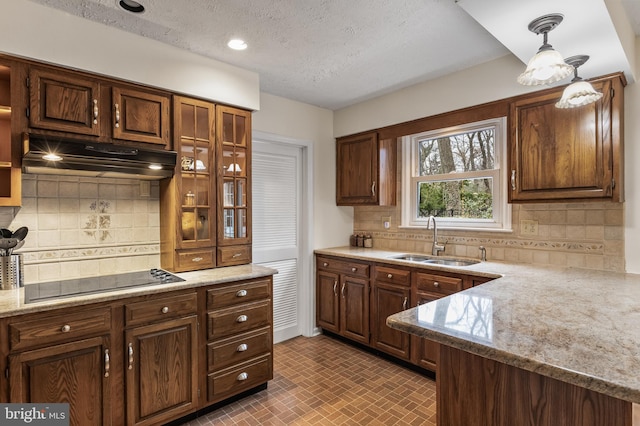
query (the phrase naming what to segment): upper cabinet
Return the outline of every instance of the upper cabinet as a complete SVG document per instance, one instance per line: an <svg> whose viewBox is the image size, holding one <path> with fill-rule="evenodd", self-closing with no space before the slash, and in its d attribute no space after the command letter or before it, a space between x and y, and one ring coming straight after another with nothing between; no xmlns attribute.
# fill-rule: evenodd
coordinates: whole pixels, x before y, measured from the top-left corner
<svg viewBox="0 0 640 426"><path fill-rule="evenodd" d="M396 167L397 147L396 138L379 140L376 132L336 139L336 145L337 151L336 204L353 206L360 205L396 205Z"/></svg>
<svg viewBox="0 0 640 426"><path fill-rule="evenodd" d="M16 105L20 105L19 100L21 94L20 87L21 77L24 73L24 66L16 62L0 59L0 206L21 206L21 143L20 132L25 120L16 113L20 108Z"/></svg>
<svg viewBox="0 0 640 426"><path fill-rule="evenodd" d="M163 268L176 272L210 268L215 267L215 252L216 240L215 227L216 217L215 204L216 200L215 145L215 105L209 102L183 97L175 96L173 101L174 125L174 147L179 154L179 160L173 179L166 179L160 182L161 194L161 264Z"/></svg>
<svg viewBox="0 0 640 426"><path fill-rule="evenodd" d="M518 97L510 106L509 197L509 202L561 201L599 199L623 202L623 160L622 156L624 87L625 83L622 73L591 80L595 89L604 95L599 101L582 107L567 109L556 108L555 104L562 95L563 88L555 88Z"/></svg>
<svg viewBox="0 0 640 426"><path fill-rule="evenodd" d="M29 127L42 130L62 132L95 137L100 141L128 141L154 144L163 149L170 149L170 97L166 93L108 82L78 73L33 66L29 72Z"/></svg>
<svg viewBox="0 0 640 426"><path fill-rule="evenodd" d="M217 156L218 174L218 199L217 262L218 266L227 266L247 263L251 263L251 192L250 188L251 174L251 112L224 106L216 106L216 122L218 150Z"/></svg>

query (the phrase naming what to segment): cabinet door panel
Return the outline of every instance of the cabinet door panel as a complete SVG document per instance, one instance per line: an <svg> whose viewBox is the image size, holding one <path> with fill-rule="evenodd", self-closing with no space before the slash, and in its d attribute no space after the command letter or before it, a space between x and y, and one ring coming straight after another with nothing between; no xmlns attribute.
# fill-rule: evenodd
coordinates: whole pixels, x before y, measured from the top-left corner
<svg viewBox="0 0 640 426"><path fill-rule="evenodd" d="M114 87L112 91L113 101L113 138L157 144L163 148L168 148L170 143L170 133L169 128L170 124L169 97L162 95L135 90Z"/></svg>
<svg viewBox="0 0 640 426"><path fill-rule="evenodd" d="M342 278L340 294L340 311L341 329L342 335L357 341L367 344L369 343L369 280L345 276Z"/></svg>
<svg viewBox="0 0 640 426"><path fill-rule="evenodd" d="M136 425L159 424L192 412L197 408L198 399L197 394L198 373L197 360L197 316L193 316L132 329L125 332L127 361L126 389L127 425Z"/></svg>
<svg viewBox="0 0 640 426"><path fill-rule="evenodd" d="M386 325L386 318L391 315L409 308L410 288L406 287L384 285L376 282L373 287L372 314L372 345L377 348L392 355L408 360L410 356L410 336L406 333L391 328Z"/></svg>
<svg viewBox="0 0 640 426"><path fill-rule="evenodd" d="M439 354L439 343L418 336L412 335L411 338L411 352L412 362L417 365L435 372ZM423 292L417 292L412 298L417 306L433 301L443 296L439 294Z"/></svg>
<svg viewBox="0 0 640 426"><path fill-rule="evenodd" d="M77 133L82 134L96 136L100 135L100 122L99 117L101 113L98 108L99 92L99 83L95 81L36 68L30 70L30 126L36 128Z"/></svg>
<svg viewBox="0 0 640 426"><path fill-rule="evenodd" d="M316 278L317 294L316 305L316 317L317 325L322 328L333 332L338 333L340 329L340 324L339 315L340 315L338 294L340 282L338 274L324 271L318 271Z"/></svg>
<svg viewBox="0 0 640 426"><path fill-rule="evenodd" d="M96 337L66 344L58 345L43 349L28 351L9 356L10 372L10 394L11 402L70 403L70 425L74 426L111 424L110 417L109 381L106 377L105 351L109 349L109 339L105 337Z"/></svg>
<svg viewBox="0 0 640 426"><path fill-rule="evenodd" d="M378 177L378 156L377 133L372 133L350 138L346 138L337 142L337 205L376 204L378 199L377 193Z"/></svg>

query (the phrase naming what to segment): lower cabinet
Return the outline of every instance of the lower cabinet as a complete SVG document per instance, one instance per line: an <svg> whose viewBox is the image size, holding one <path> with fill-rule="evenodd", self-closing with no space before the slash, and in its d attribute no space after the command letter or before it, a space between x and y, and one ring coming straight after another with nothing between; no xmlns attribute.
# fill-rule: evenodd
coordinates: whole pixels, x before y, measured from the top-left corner
<svg viewBox="0 0 640 426"><path fill-rule="evenodd" d="M372 335L371 346L401 359L409 361L410 357L410 335L406 333L391 328L386 325L386 317L409 308L411 293L411 271L374 265L371 306L371 323Z"/></svg>
<svg viewBox="0 0 640 426"><path fill-rule="evenodd" d="M127 298L115 301L16 316L0 320L4 331L0 335L0 365L6 368L6 389L0 389L0 402L25 403L70 403L70 426L103 425L163 425L245 391L264 385L273 378L273 346L272 277L266 277L211 285L207 287Z"/></svg>
<svg viewBox="0 0 640 426"><path fill-rule="evenodd" d="M418 366L435 372L439 350L438 343L392 329L386 325L387 317L398 312L420 305L491 280L492 278L428 270L424 268L408 267L372 262L368 263L348 258L316 255L316 323L322 329L342 336Z"/></svg>
<svg viewBox="0 0 640 426"><path fill-rule="evenodd" d="M133 328L125 332L127 368L126 377L126 401L127 425L143 425L160 424L196 411L198 403L197 320L194 310L193 315L176 319L162 321L148 325Z"/></svg>
<svg viewBox="0 0 640 426"><path fill-rule="evenodd" d="M319 326L327 330L338 334L360 343L369 344L370 336L369 311L370 307L369 296L370 291L369 278L369 265L364 263L346 261L323 257L317 257L317 266L316 281L317 285L316 312L316 319Z"/></svg>

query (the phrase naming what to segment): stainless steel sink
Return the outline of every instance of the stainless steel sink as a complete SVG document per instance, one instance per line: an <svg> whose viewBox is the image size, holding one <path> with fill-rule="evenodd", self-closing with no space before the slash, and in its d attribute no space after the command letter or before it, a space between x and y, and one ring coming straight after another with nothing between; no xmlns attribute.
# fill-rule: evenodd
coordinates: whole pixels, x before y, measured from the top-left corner
<svg viewBox="0 0 640 426"><path fill-rule="evenodd" d="M471 260L449 259L426 259L424 263L435 264L450 266L468 266L479 263L479 261Z"/></svg>
<svg viewBox="0 0 640 426"><path fill-rule="evenodd" d="M469 266L480 262L475 260L462 259L442 258L431 256L420 255L412 254L401 254L403 255L391 256L392 259L402 260L420 263L424 263L441 265L450 266L456 266L460 267L465 266Z"/></svg>

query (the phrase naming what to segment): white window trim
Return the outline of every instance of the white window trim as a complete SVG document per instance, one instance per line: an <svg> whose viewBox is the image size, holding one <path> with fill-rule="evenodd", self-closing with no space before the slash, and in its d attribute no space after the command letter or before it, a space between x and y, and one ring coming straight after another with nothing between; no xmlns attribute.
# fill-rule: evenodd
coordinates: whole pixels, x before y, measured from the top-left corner
<svg viewBox="0 0 640 426"><path fill-rule="evenodd" d="M418 219L413 216L413 212L417 211L417 185L418 179L413 177L412 171L417 171L417 165L415 159L416 140L421 139L439 137L471 131L489 127L495 127L496 142L495 151L495 162L496 168L492 171L478 171L459 173L455 173L455 180L468 177L489 176L493 178L493 184L497 186L494 191L493 204L494 219L468 219L437 217L438 229L456 229L469 231L512 232L511 206L508 202L506 166L507 132L506 117L501 117L448 128L435 130L402 137L402 179L401 228L425 228L427 219ZM448 175L439 175L445 180Z"/></svg>

